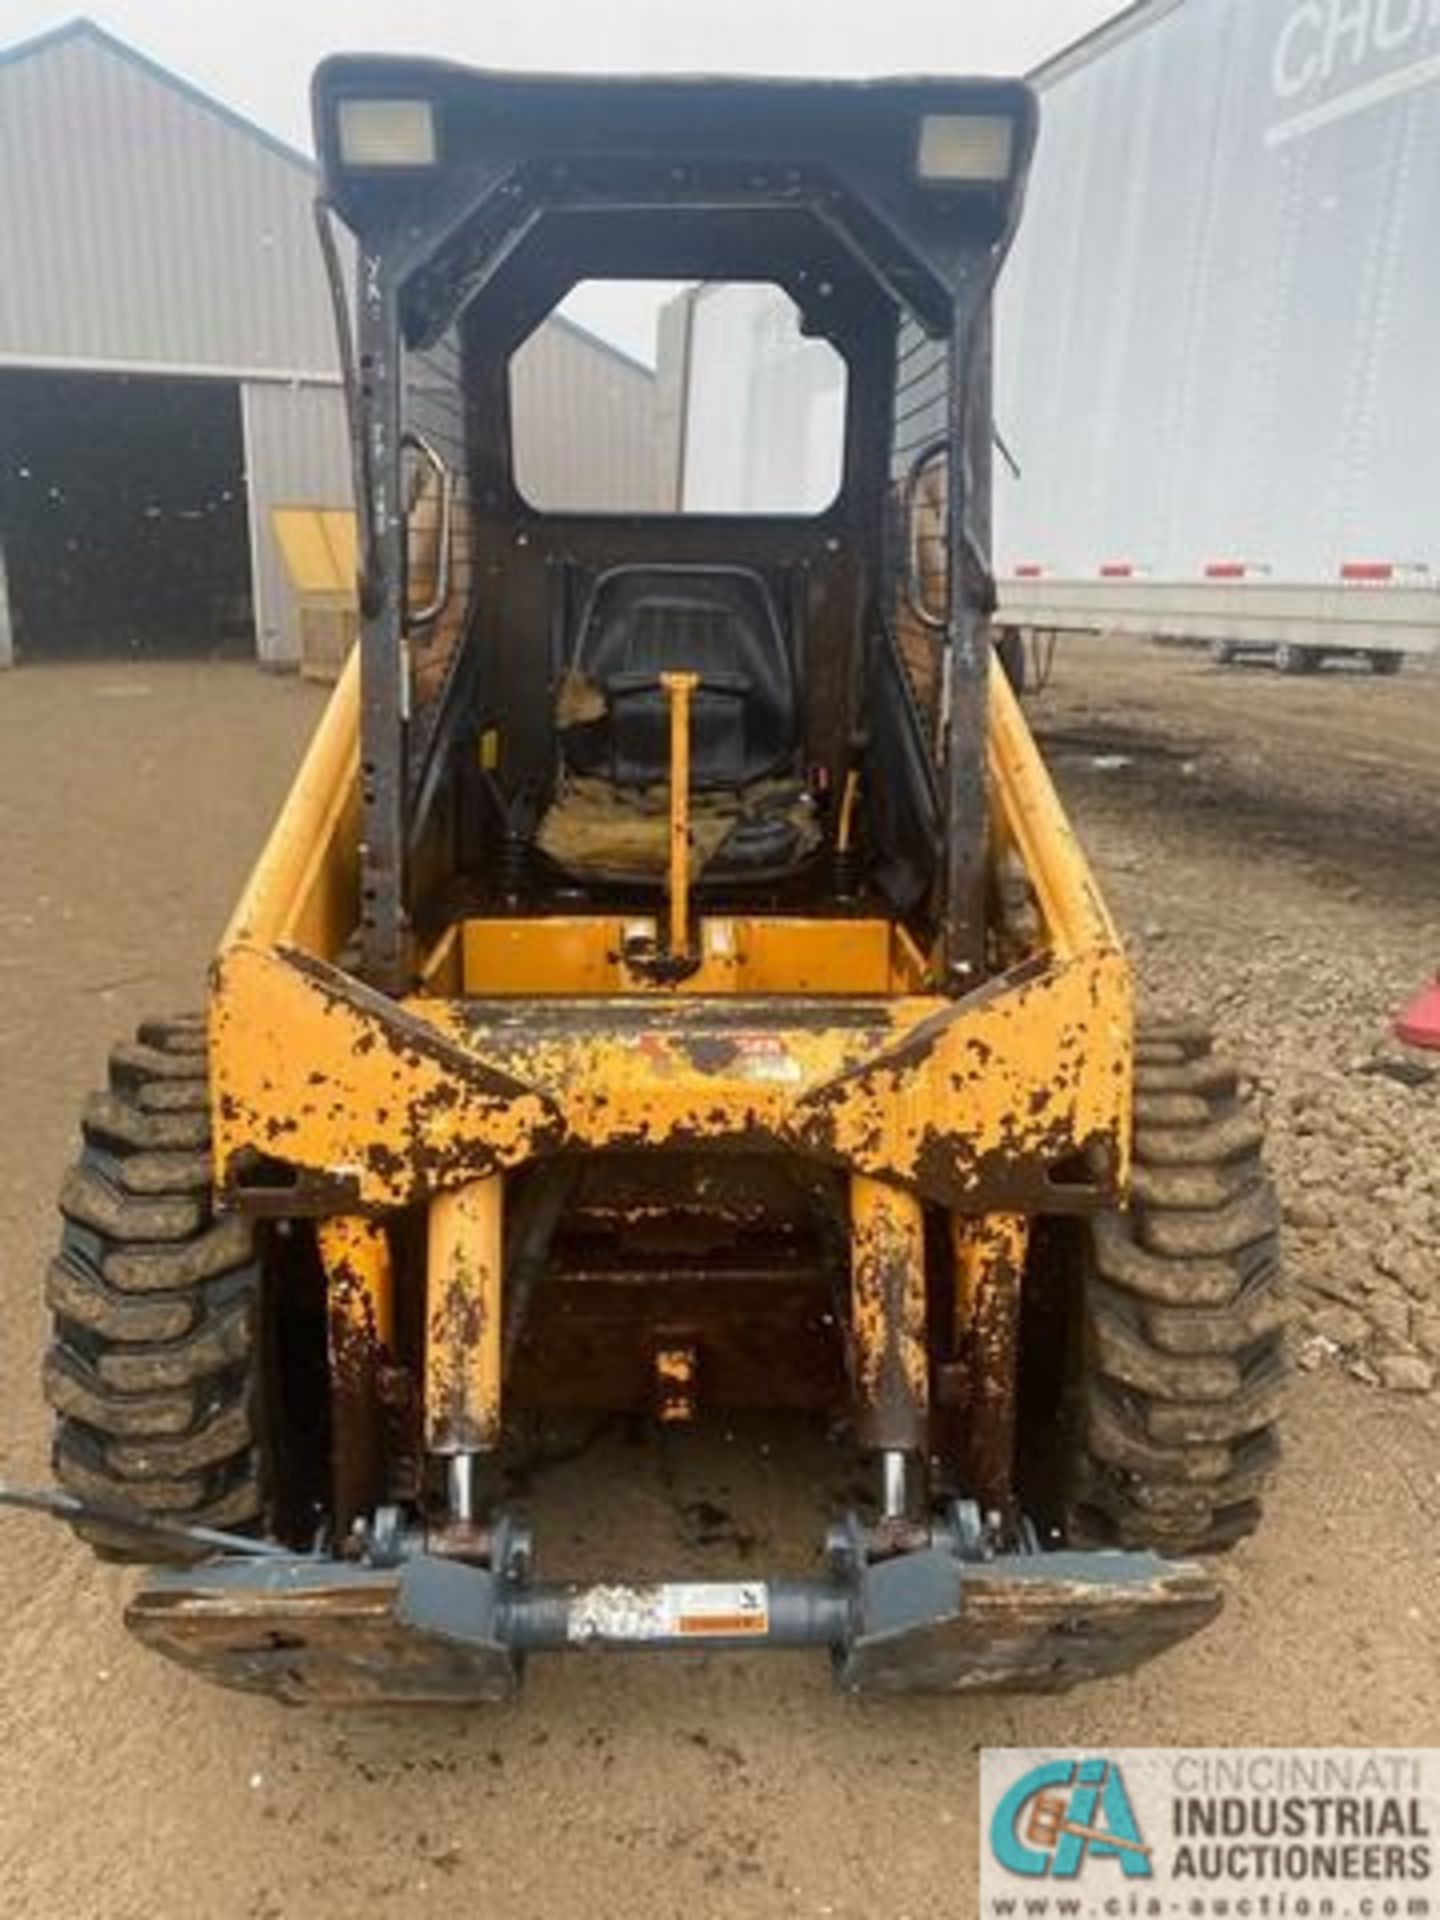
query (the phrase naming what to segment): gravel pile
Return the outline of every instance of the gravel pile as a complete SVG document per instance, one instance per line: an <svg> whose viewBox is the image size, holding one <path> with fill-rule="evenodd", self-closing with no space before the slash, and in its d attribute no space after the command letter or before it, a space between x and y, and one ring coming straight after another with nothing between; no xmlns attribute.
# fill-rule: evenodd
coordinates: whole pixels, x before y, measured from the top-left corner
<svg viewBox="0 0 1440 1920"><path fill-rule="evenodd" d="M1287 1228L1286 1263L1297 1362L1304 1368L1335 1365L1380 1388L1407 1395L1440 1392L1440 1058L1403 1049L1391 1036L1392 1017L1440 961L1440 915L1361 876L1347 880L1333 848L1266 847L1244 832L1234 850L1202 797L1205 763L1187 766L1183 783L1158 779L1137 764L1114 767L1062 751L1052 759L1068 804L1126 934L1147 1003L1207 1019L1254 1085L1270 1129L1269 1159L1279 1185Z"/></svg>

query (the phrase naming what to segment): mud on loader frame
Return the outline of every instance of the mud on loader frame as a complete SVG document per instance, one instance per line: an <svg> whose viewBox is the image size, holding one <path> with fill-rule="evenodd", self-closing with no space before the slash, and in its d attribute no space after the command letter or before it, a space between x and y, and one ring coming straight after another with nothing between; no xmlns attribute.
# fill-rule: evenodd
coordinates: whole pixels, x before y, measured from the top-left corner
<svg viewBox="0 0 1440 1920"><path fill-rule="evenodd" d="M208 1013L213 1159L220 1204L258 1220L280 1288L289 1246L308 1233L327 1281L330 1487L318 1549L223 1556L151 1577L128 1613L143 1640L225 1681L294 1699L491 1698L511 1689L530 1648L819 1645L851 1687L1064 1686L1137 1660L1210 1617L1215 1590L1197 1568L1131 1553L1039 1553L1015 1480L1021 1280L1035 1223L1117 1205L1128 1183L1133 1032L1128 965L989 643L989 298L1019 216L1037 112L1027 88L1002 82L823 84L505 79L428 63L339 59L322 68L314 90L327 241L336 215L355 236L354 344L347 352L361 533L363 634L221 948ZM603 275L775 280L849 368L845 479L834 507L812 519L537 514L516 492L507 435L507 360L575 280ZM652 1402L663 1419L765 1394L788 1404L848 1403L859 1448L875 1462L876 1511L837 1523L815 1578L563 1587L533 1579L526 1533L489 1495L509 1407ZM537 823L588 762L555 709L591 621L622 638L600 701L639 700L626 752L662 752L664 856L641 872L568 868L547 854ZM770 774L802 790L776 855L699 861L689 826L690 760L707 698L733 721L736 677L685 651L699 629L781 651L746 684L792 688Z"/></svg>

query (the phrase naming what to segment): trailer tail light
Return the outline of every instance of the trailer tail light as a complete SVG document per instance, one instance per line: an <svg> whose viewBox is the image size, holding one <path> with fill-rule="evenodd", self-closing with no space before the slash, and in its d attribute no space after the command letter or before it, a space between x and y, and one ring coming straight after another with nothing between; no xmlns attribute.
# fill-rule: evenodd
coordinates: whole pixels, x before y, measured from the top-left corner
<svg viewBox="0 0 1440 1920"><path fill-rule="evenodd" d="M1341 582L1364 584L1427 584L1431 569L1424 563L1398 563L1366 560L1346 562L1340 567Z"/></svg>
<svg viewBox="0 0 1440 1920"><path fill-rule="evenodd" d="M1268 565L1234 560L1222 560L1207 563L1204 570L1204 578L1211 580L1226 581L1268 577L1272 570Z"/></svg>
<svg viewBox="0 0 1440 1920"><path fill-rule="evenodd" d="M1013 570L1015 579L1035 579L1042 578L1045 573L1045 569L1040 563L1018 563Z"/></svg>

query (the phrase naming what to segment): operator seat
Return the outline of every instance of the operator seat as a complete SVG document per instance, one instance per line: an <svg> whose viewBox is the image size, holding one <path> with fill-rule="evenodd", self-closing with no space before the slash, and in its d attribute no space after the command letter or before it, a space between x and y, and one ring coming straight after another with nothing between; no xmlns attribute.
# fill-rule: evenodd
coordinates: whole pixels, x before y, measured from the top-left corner
<svg viewBox="0 0 1440 1920"><path fill-rule="evenodd" d="M697 871L789 866L816 842L797 772L799 722L794 663L770 587L760 574L745 568L635 565L609 569L598 577L583 603L557 712L561 765L556 797L540 827L539 846L559 865L580 874L657 878L667 867L670 706L661 676L682 671L699 676L690 704L692 826Z"/></svg>

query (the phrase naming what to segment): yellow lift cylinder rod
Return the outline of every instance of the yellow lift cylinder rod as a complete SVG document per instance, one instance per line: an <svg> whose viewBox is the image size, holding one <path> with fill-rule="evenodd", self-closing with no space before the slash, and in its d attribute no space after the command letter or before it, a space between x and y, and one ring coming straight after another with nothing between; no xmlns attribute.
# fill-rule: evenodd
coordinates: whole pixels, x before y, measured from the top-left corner
<svg viewBox="0 0 1440 1920"><path fill-rule="evenodd" d="M690 950L689 899L690 869L689 787L690 783L690 723L692 695L700 683L700 676L693 672L666 672L660 678L669 703L670 732L669 947L673 956L685 956Z"/></svg>
<svg viewBox="0 0 1440 1920"><path fill-rule="evenodd" d="M363 1215L336 1215L317 1223L317 1242L327 1281L328 1348L335 1433L335 1500L339 1524L345 1529L357 1515L371 1510L386 1498L382 1439L382 1376L392 1363L395 1350L395 1284L390 1243L382 1221Z"/></svg>
<svg viewBox="0 0 1440 1920"><path fill-rule="evenodd" d="M464 1524L474 1519L473 1468L476 1455L496 1449L501 1437L502 1312L502 1175L493 1175L434 1195L429 1208L426 1299L425 1436L427 1452L449 1459L451 1519Z"/></svg>
<svg viewBox="0 0 1440 1920"><path fill-rule="evenodd" d="M885 1518L903 1519L906 1499L906 1465L912 1456L924 1454L928 1438L929 1389L923 1207L916 1197L898 1187L857 1175L850 1183L852 1247L851 1321L857 1440L862 1450L881 1454L885 1471Z"/></svg>

